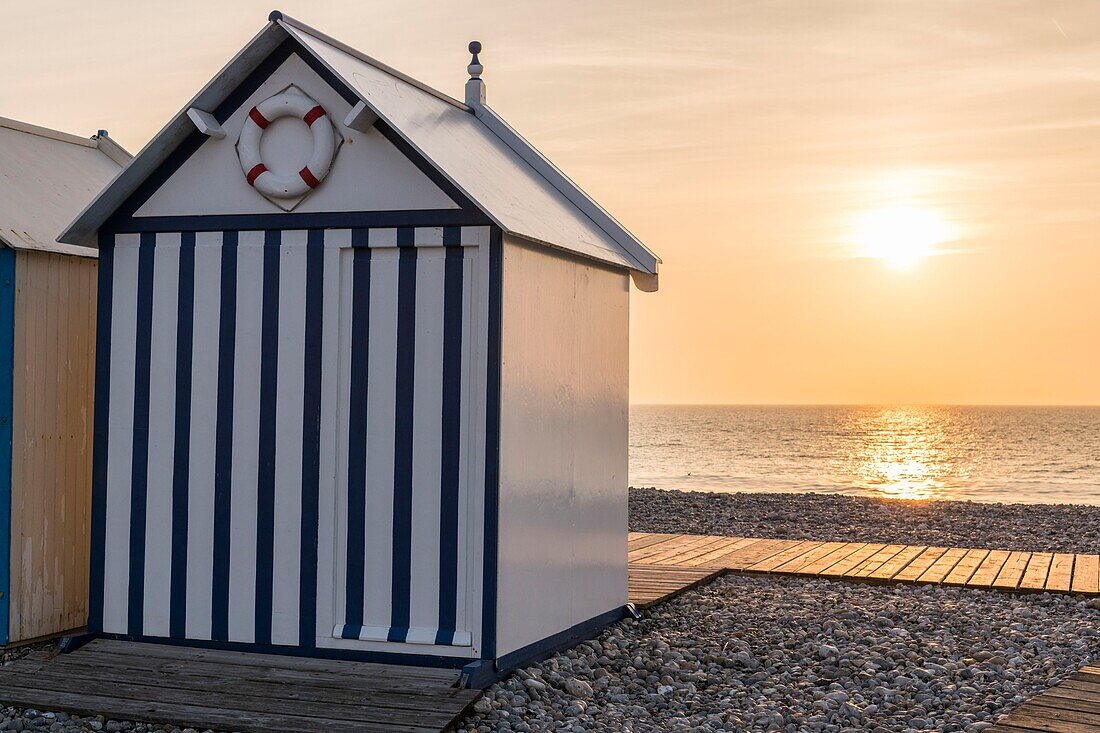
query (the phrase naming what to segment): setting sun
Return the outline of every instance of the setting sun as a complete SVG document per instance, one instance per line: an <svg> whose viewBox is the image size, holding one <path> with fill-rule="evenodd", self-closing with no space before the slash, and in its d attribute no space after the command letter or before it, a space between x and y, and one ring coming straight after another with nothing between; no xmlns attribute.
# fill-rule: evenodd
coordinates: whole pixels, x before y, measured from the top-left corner
<svg viewBox="0 0 1100 733"><path fill-rule="evenodd" d="M862 256L880 259L899 269L910 267L923 258L936 254L936 246L955 237L954 227L937 210L921 206L904 204L874 209L866 212L856 220L853 238Z"/></svg>

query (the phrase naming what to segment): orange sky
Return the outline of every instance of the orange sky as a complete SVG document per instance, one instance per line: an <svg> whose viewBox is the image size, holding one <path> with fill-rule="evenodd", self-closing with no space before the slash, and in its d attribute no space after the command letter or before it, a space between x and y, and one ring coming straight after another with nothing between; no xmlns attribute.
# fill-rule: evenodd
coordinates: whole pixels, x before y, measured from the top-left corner
<svg viewBox="0 0 1100 733"><path fill-rule="evenodd" d="M455 96L461 96L468 39L483 40L489 103L664 258L660 293L633 296L632 397L636 402L1098 404L1100 397L1100 4L1093 2L930 1L670 2L649 0L545 2L293 1L281 9ZM135 151L261 27L274 0L165 2L125 0L2 2L7 33L0 47L0 114L83 134L102 127ZM934 253L900 269L865 254L922 235L931 221L935 240L918 244ZM879 221L869 243L865 221Z"/></svg>

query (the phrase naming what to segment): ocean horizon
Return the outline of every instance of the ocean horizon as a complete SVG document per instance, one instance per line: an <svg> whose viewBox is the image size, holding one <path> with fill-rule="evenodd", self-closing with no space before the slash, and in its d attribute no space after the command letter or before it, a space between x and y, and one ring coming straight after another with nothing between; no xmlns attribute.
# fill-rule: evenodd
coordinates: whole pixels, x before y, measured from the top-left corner
<svg viewBox="0 0 1100 733"><path fill-rule="evenodd" d="M988 502L1100 504L1100 406L866 405L630 405L630 482L631 486L718 492L815 492L891 498L964 500Z"/></svg>

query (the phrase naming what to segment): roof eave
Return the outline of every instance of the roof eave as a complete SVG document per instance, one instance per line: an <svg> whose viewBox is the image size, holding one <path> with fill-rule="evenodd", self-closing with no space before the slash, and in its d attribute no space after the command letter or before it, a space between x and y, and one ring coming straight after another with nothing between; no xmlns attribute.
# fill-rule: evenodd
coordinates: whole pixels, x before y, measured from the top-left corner
<svg viewBox="0 0 1100 733"><path fill-rule="evenodd" d="M95 235L104 223L192 131L194 127L186 112L192 107L205 110L215 108L281 43L288 37L287 31L275 21L269 21L266 26L243 47L135 156L131 161L58 237L58 241L75 245L97 247Z"/></svg>
<svg viewBox="0 0 1100 733"><path fill-rule="evenodd" d="M570 202L586 216L633 259L638 265L637 269L651 275L656 275L661 259L648 248L529 142L487 105L479 104L472 108L477 118Z"/></svg>

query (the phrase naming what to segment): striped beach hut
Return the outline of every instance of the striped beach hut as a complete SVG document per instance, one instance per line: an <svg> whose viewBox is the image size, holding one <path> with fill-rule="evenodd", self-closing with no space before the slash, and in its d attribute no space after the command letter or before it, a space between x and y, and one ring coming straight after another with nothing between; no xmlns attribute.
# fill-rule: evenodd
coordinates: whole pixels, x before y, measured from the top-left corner
<svg viewBox="0 0 1100 733"><path fill-rule="evenodd" d="M88 612L88 539L91 478L96 278L96 249L59 243L57 237L65 226L126 165L130 156L103 132L84 138L0 117L0 646L61 633L84 626Z"/></svg>
<svg viewBox="0 0 1100 733"><path fill-rule="evenodd" d="M90 630L106 636L235 649L462 667L483 676L549 651L621 617L626 600L628 305L631 280L644 290L656 290L658 259L487 107L476 42L464 101L458 101L276 11L259 34L186 105L66 231L63 240L100 249Z"/></svg>

